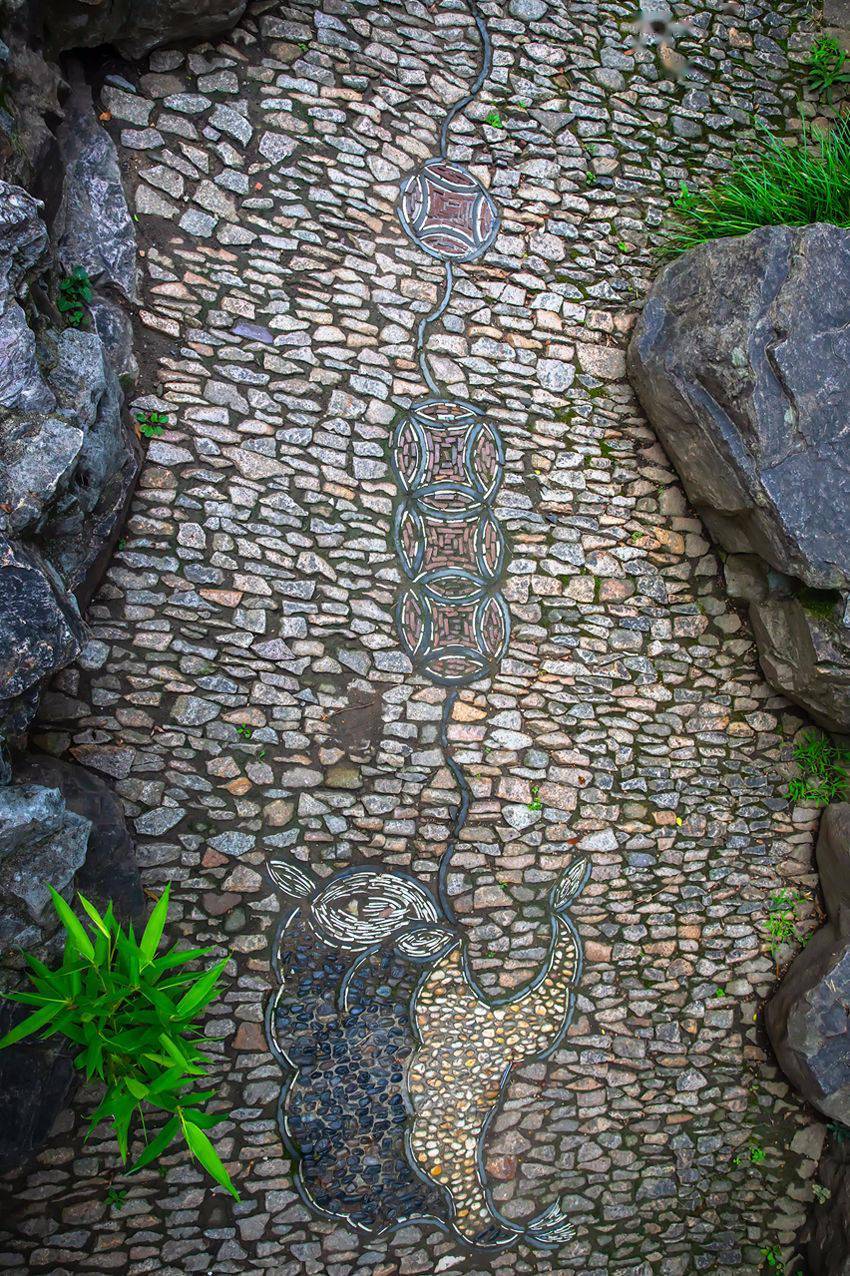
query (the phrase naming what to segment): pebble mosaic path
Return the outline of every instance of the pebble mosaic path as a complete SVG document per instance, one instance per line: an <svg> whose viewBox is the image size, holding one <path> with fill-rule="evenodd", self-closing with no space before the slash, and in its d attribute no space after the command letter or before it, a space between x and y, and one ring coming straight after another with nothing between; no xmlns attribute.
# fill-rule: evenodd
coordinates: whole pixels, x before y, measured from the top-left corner
<svg viewBox="0 0 850 1276"><path fill-rule="evenodd" d="M464 3L258 2L231 36L196 50L157 50L143 69L113 65L101 93L136 206L143 272L141 408L169 413L168 429L153 441L125 537L92 610L92 638L78 666L63 673L45 702L39 743L111 777L134 823L149 891L171 880L178 934L232 951L232 979L207 1028L232 1120L216 1130L243 1199L236 1207L177 1158L137 1178L120 1213L104 1201L118 1151L102 1131L83 1146L83 1102L24 1176L5 1180L0 1270L38 1272L364 1274L759 1272L765 1246L790 1247L804 1216L823 1130L789 1092L766 1053L757 1008L776 978L763 927L776 889L811 886L811 812L790 810L783 796L789 746L801 720L761 679L747 625L726 599L718 562L623 378L623 346L655 266L650 240L681 180L726 163L754 106L775 125L796 115L808 34L803 3L691 3L673 43L636 43L627 3L482 2L494 63L478 97L452 120L450 157L486 189L501 220L487 253L456 268L450 304L428 327L428 367L442 394L482 411L505 451L491 516L509 547L500 588L510 615L510 644L488 676L448 693L412 665L398 638L396 604L407 574L393 531L401 473L392 448L397 421L424 395L416 335L443 295L445 267L407 238L396 212L401 182L439 154L445 108L466 98L480 70L480 37ZM430 1059L427 1022L475 986L481 1007L509 1004L544 964L552 934L551 900L571 862L589 859L593 872L569 910L586 952L570 1029L548 1057L516 1060L481 1148L491 1205L519 1233L557 1201L576 1233L551 1254L526 1242L483 1253L443 1226L446 1195L434 1172L412 1180L390 1124L378 1141L397 1178L371 1205L370 1233L307 1207L277 1120L282 1068L265 1041L264 1014L282 971L289 1050L316 1050L297 985L315 972L317 918L338 916L323 891L352 865L440 899L439 862L453 838L450 896L458 945L432 959L418 998L420 1048L408 1071L413 1092L463 1044L447 1033L441 1057ZM406 1058L413 966L387 945L353 968L345 996L374 1025L337 1043L368 1108L375 1075L393 1077ZM337 1140L322 1209L334 1215L358 1144ZM446 1142L464 1161L464 1132L429 1129L428 1102L419 1108L425 1161ZM416 1189L433 1218L387 1231L401 1194ZM476 1218L475 1178L467 1174L454 1196ZM460 771L469 785L468 812L459 830ZM305 1086L301 1114L323 1100Z"/></svg>

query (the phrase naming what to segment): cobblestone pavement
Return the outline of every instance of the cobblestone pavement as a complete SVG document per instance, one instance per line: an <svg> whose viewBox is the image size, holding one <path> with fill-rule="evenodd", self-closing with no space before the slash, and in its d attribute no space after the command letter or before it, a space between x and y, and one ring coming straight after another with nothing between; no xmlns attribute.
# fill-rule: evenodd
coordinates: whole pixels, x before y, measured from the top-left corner
<svg viewBox="0 0 850 1276"><path fill-rule="evenodd" d="M172 881L177 933L231 950L234 977L208 1024L232 1121L219 1127L219 1145L240 1185L241 1205L208 1190L198 1168L172 1158L164 1178L141 1173L119 1213L104 1203L117 1148L98 1133L83 1147L83 1102L23 1178L6 1182L2 1270L61 1272L492 1273L757 1273L765 1246L790 1246L803 1218L822 1134L766 1058L757 1007L775 978L763 931L771 897L783 883L810 886L811 812L790 811L783 795L789 744L801 720L761 679L748 627L726 600L717 560L623 378L623 345L655 265L649 241L681 179L725 164L754 106L775 125L796 114L807 5L709 2L680 6L693 24L668 44L634 48L628 3L484 2L495 64L479 98L452 126L451 156L488 187L503 217L496 243L458 275L451 304L428 338L433 374L451 395L485 409L506 445L496 514L511 546L504 592L512 618L511 646L491 680L460 689L448 726L450 752L472 786L471 808L451 865L471 976L493 998L514 991L540 967L550 930L547 899L573 856L589 856L593 875L571 910L586 953L572 1028L551 1057L516 1066L484 1147L494 1203L519 1225L560 1197L578 1234L554 1255L519 1246L483 1257L427 1222L374 1238L310 1213L295 1191L276 1119L282 1076L262 1033L273 937L284 904L265 867L280 856L323 876L354 863L408 872L433 891L459 797L439 731L444 691L409 670L392 613L403 575L389 535L396 491L389 444L397 413L424 394L414 347L417 327L441 294L442 269L405 238L395 212L400 179L434 155L445 105L465 95L478 70L477 33L463 4L336 0L289 5L261 0L228 38L194 51L155 51L146 68L115 67L102 93L134 196L144 266L141 408L169 413L168 429L153 441L126 535L92 610L92 638L78 667L62 674L45 704L39 744L112 777L134 821L149 891Z"/></svg>

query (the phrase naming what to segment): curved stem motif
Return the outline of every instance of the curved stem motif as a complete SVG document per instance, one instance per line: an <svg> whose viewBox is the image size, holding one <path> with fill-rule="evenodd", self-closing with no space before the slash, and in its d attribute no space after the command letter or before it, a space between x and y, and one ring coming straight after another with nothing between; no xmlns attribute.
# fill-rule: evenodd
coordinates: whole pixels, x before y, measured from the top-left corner
<svg viewBox="0 0 850 1276"><path fill-rule="evenodd" d="M447 155L451 124L479 93L491 69L491 47L486 25L474 2L466 0L481 39L482 67L468 94L449 109L440 128L438 155L404 180L398 211L402 227L414 244L445 267L443 296L417 326L416 355L428 395L401 414L390 452L399 494L393 522L393 541L405 578L396 609L398 635L417 672L445 690L439 740L460 797L438 869L436 895L404 872L353 865L320 883L301 863L277 862L269 870L278 888L293 901L279 927L274 969L281 983L267 1010L267 1030L272 1051L288 1075L279 1103L282 1135L296 1166L295 1181L311 1209L323 1216L344 1219L366 1234L383 1234L413 1219L433 1221L460 1242L481 1249L498 1249L521 1239L539 1249L555 1249L574 1234L562 1206L554 1202L524 1226L508 1220L497 1208L487 1180L483 1146L516 1064L546 1057L559 1044L571 1020L582 945L567 912L590 873L583 859L570 865L549 897L550 939L545 960L533 978L510 996L488 996L474 977L450 895L450 863L467 820L472 798L469 782L450 748L449 727L461 689L494 676L508 646L511 620L502 589L508 548L494 508L506 461L500 432L483 410L439 387L426 354L428 333L450 306L457 267L481 257L495 240L500 222L495 202L479 181Z"/></svg>

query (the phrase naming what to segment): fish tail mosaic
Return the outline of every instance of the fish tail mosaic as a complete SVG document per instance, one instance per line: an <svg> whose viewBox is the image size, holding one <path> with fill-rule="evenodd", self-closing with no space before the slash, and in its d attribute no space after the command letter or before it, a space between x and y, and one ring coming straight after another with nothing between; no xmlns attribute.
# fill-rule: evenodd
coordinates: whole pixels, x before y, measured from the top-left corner
<svg viewBox="0 0 850 1276"><path fill-rule="evenodd" d="M286 1075L280 1098L280 1126L301 1195L315 1214L347 1221L364 1234L375 1235L416 1220L433 1223L473 1248L496 1249L522 1241L535 1248L553 1250L575 1235L567 1213L558 1200L521 1225L502 1215L488 1183L483 1149L516 1066L545 1058L558 1047L571 1022L582 961L581 943L569 912L591 873L585 858L570 861L547 899L549 934L545 959L527 984L506 996L490 996L478 985L451 901L449 867L472 801L470 787L449 746L449 724L461 689L493 676L510 644L510 614L502 589L509 548L494 507L506 465L501 432L482 408L441 391L427 357L427 333L450 306L456 269L482 256L496 239L500 218L495 202L479 181L449 157L450 123L477 96L489 73L492 54L486 26L474 3L467 4L481 41L481 69L468 94L449 110L440 129L439 154L403 180L397 210L402 229L418 248L444 265L443 297L417 327L417 359L427 393L402 412L391 441L391 464L398 490L391 537L403 578L396 606L397 635L417 675L446 690L439 738L459 796L450 836L439 863L434 890L401 871L353 865L321 880L303 862L275 861L269 873L288 902L276 936L273 966L279 985L267 1008L268 1043Z"/></svg>

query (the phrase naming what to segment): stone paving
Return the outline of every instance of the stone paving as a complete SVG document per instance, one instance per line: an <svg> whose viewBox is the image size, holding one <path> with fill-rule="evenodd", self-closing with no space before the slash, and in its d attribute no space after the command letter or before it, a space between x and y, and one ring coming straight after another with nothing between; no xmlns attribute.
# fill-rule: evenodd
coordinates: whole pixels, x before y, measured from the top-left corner
<svg viewBox="0 0 850 1276"><path fill-rule="evenodd" d="M791 1095L766 1055L758 1007L776 977L764 930L771 898L783 883L810 888L812 811L792 811L783 797L790 744L802 720L763 683L746 623L727 601L719 564L623 379L623 345L656 264L650 242L680 181L726 163L754 106L775 125L796 115L808 31L803 3L692 3L674 43L635 47L628 3L484 2L495 62L479 97L453 125L450 154L489 189L503 219L494 245L457 275L451 304L429 335L430 369L451 395L487 411L506 446L496 514L511 547L504 589L512 620L511 646L492 677L459 690L447 728L449 752L471 785L470 813L453 856L454 906L474 980L492 998L517 990L541 965L550 929L547 899L573 855L589 856L593 874L571 911L586 952L572 1028L551 1057L515 1066L483 1156L495 1205L520 1226L555 1199L563 1202L577 1235L552 1255L520 1245L482 1256L428 1222L374 1237L310 1212L296 1193L276 1117L282 1075L262 1032L273 939L284 904L266 869L279 857L309 865L318 878L355 863L408 872L433 892L460 795L440 734L444 691L410 670L392 615L403 574L389 534L397 488L389 447L397 414L424 394L415 349L417 327L441 296L442 270L406 239L395 212L400 180L435 154L444 107L467 93L480 65L476 30L462 3L258 2L231 36L197 50L156 51L143 69L114 65L99 97L119 141L143 251L139 408L169 413L168 429L151 443L127 533L91 611L92 641L46 699L38 743L112 778L134 821L149 892L172 881L177 933L231 950L233 979L208 1024L232 1121L216 1130L243 1199L236 1207L186 1162L138 1176L120 1213L104 1202L118 1150L100 1131L83 1147L83 1102L24 1176L6 1184L2 1270L60 1272L497 1273L757 1273L765 1246L791 1246L804 1216L823 1130Z"/></svg>

